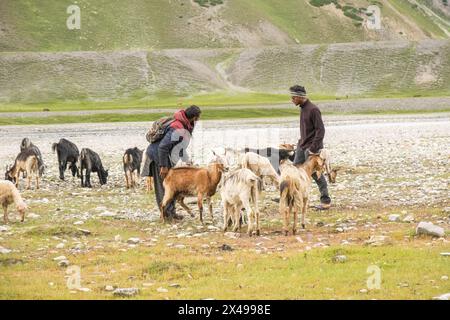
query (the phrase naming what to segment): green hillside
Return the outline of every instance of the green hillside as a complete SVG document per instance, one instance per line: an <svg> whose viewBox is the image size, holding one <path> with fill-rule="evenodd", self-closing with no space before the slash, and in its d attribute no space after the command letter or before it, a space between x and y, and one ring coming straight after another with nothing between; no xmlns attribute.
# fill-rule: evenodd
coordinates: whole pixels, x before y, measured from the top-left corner
<svg viewBox="0 0 450 320"><path fill-rule="evenodd" d="M0 53L0 103L44 103L76 101L90 101L93 108L96 102L121 101L127 105L164 105L164 99L211 93L218 96L232 94L248 95L255 92L275 94L286 93L288 87L295 83L303 83L311 94L324 97L405 96L450 95L450 40L428 40L420 42L372 42L274 47L251 49L181 49L141 51L39 53Z"/></svg>
<svg viewBox="0 0 450 320"><path fill-rule="evenodd" d="M0 3L0 51L81 51L186 48L256 47L277 45L350 42L376 40L421 40L429 38L437 39L448 38L450 33L450 26L444 22L450 20L448 16L442 15L441 20L426 13L422 7L417 5L415 0L282 0L133 0L127 1L115 0L3 0ZM369 30L363 25L368 16L363 11L371 4L377 4L381 9L382 23L383 29L378 31ZM70 4L77 4L81 11L81 30L67 30L66 19L70 16L65 12ZM420 5L425 6L430 5L424 0L420 0Z"/></svg>

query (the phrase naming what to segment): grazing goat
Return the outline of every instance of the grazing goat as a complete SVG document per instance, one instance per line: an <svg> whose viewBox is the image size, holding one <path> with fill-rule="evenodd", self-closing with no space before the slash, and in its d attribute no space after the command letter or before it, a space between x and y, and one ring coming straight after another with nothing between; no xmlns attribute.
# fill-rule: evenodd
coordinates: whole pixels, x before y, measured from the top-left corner
<svg viewBox="0 0 450 320"><path fill-rule="evenodd" d="M64 173L67 168L67 164L70 163L69 169L70 167L72 174L73 178L75 176L79 177L79 170L77 166L79 159L80 154L77 146L73 143L63 138L57 143L53 143L52 148L53 152L57 152L59 168L59 176L61 180L64 180Z"/></svg>
<svg viewBox="0 0 450 320"><path fill-rule="evenodd" d="M20 151L22 152L26 149L29 149L33 151L37 157L38 161L39 171L39 175L42 176L44 172L45 166L43 160L42 155L39 148L35 145L33 144L29 138L24 138L21 143L20 147Z"/></svg>
<svg viewBox="0 0 450 320"><path fill-rule="evenodd" d="M279 149L293 151L295 151L296 147L296 145L294 144L290 144L284 143L279 145ZM293 159L289 159L292 161L293 161Z"/></svg>
<svg viewBox="0 0 450 320"><path fill-rule="evenodd" d="M294 216L293 233L295 236L297 230L298 212L300 209L302 212L302 228L305 229L305 217L307 209L312 180L311 176L315 171L320 179L323 168L323 159L317 155L310 155L305 163L294 166L288 161L283 161L280 167L281 171L280 196L279 210L284 219L283 228L285 235L288 235L288 230L290 222L290 215L292 211Z"/></svg>
<svg viewBox="0 0 450 320"><path fill-rule="evenodd" d="M9 221L8 216L8 206L15 202L17 211L18 211L21 217L21 222L23 222L25 217L25 212L27 207L21 196L19 192L13 183L9 181L0 181L0 204L2 205L4 212L4 222L6 225Z"/></svg>
<svg viewBox="0 0 450 320"><path fill-rule="evenodd" d="M330 183L335 183L336 181L337 173L339 169L337 168L331 169L331 156L329 150L325 149L321 149L319 154L322 159L323 159L324 163L324 167Z"/></svg>
<svg viewBox="0 0 450 320"><path fill-rule="evenodd" d="M123 159L123 165L125 174L126 186L128 188L132 187L133 188L137 186L139 180L140 174L141 164L143 155L143 151L136 148L130 148L126 150Z"/></svg>
<svg viewBox="0 0 450 320"><path fill-rule="evenodd" d="M80 163L79 167L80 169L81 187L87 187L92 188L90 177L91 172L97 172L101 186L107 183L108 171L104 169L99 155L95 152L88 148L82 148L80 155ZM86 172L83 175L83 170Z"/></svg>
<svg viewBox="0 0 450 320"><path fill-rule="evenodd" d="M261 180L262 185L262 179L266 176L270 178L272 182L279 186L279 176L270 162L269 159L252 152L248 152L240 157L239 162L241 168L245 168L249 169L258 176Z"/></svg>
<svg viewBox="0 0 450 320"><path fill-rule="evenodd" d="M292 161L294 161L295 155L295 150L292 150L284 148L279 148L279 149L271 147L267 147L267 148L258 149L246 148L245 147L244 152L252 152L269 159L270 162L273 167L278 174L279 172L279 165L282 160L288 159Z"/></svg>
<svg viewBox="0 0 450 320"><path fill-rule="evenodd" d="M206 198L209 208L211 219L213 219L213 213L211 197L215 194L223 172L226 171L226 162L224 158L215 154L214 158L206 168L190 167L179 167L170 169L166 177L163 182L164 189L165 191L160 210L161 212L161 220L164 221L165 211L168 204L175 198L183 208L193 217L192 211L184 204L184 197L189 196L197 196L197 204L199 208L200 216L200 220L203 224L203 198Z"/></svg>
<svg viewBox="0 0 450 320"><path fill-rule="evenodd" d="M21 172L25 172L27 181L27 189L30 189L32 176L35 176L36 182L36 189L39 189L39 170L38 159L35 153L32 149L24 149L16 158L14 163L12 167L6 167L5 180L12 181L17 188L19 184L19 177Z"/></svg>
<svg viewBox="0 0 450 320"><path fill-rule="evenodd" d="M251 237L254 231L259 237L260 233L259 223L258 194L259 192L258 187L260 179L249 169L244 168L235 170L225 177L221 185L221 195L223 207L223 212L224 224L223 231L226 232L230 218L233 225L233 231L236 232L241 227L241 209L245 208L247 216L248 226L248 233Z"/></svg>

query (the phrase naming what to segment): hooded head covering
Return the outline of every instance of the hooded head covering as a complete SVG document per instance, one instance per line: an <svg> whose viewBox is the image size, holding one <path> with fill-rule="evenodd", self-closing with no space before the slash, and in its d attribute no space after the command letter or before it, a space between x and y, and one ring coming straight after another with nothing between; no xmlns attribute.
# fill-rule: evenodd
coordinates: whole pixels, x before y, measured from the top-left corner
<svg viewBox="0 0 450 320"><path fill-rule="evenodd" d="M179 110L174 115L174 119L176 120L172 122L170 126L174 129L185 129L192 133L193 129L194 129L192 125L188 119L184 110Z"/></svg>

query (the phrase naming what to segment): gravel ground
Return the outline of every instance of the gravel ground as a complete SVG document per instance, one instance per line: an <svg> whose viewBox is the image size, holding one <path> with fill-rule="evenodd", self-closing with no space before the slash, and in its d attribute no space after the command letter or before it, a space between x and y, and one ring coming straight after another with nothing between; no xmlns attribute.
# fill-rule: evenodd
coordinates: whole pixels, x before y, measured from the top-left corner
<svg viewBox="0 0 450 320"><path fill-rule="evenodd" d="M352 116L332 116L324 117L326 125L325 147L332 151L333 165L341 168L338 177L338 182L330 187L330 192L336 206L423 206L444 207L449 206L450 193L449 189L450 171L449 173L450 114L446 113L438 115ZM64 137L76 143L81 148L88 147L98 152L103 160L105 167L110 169L110 187L123 186L121 157L126 148L136 146L144 149L147 144L144 137L148 123L115 123L113 124L78 124L35 126L10 126L0 127L0 135L7 138L0 143L0 164L4 169L7 164L11 164L18 152L21 139L28 136L41 150L48 169L44 178L44 188L58 179L56 155L51 152L51 144ZM260 119L236 121L204 121L197 127L192 146L193 156L196 163L207 163L210 149L224 146L237 148L247 146L263 147L271 145L276 146L279 142L295 143L299 136L298 121L291 119ZM317 200L317 192L314 187L313 201ZM274 197L277 192L272 189Z"/></svg>

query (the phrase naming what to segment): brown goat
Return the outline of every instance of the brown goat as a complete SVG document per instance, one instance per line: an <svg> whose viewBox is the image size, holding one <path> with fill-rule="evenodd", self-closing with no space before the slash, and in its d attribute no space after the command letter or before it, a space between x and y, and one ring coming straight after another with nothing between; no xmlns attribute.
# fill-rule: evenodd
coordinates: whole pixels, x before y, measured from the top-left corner
<svg viewBox="0 0 450 320"><path fill-rule="evenodd" d="M216 193L217 187L225 170L225 161L220 157L216 155L216 157L206 168L186 167L171 168L163 182L164 189L165 191L160 210L161 214L161 220L164 221L164 215L167 205L175 198L185 210L192 216L191 210L184 204L184 197L189 196L197 196L197 203L199 210L200 220L203 224L203 198L206 198L209 208L211 219L213 219L213 212L211 200L211 197Z"/></svg>
<svg viewBox="0 0 450 320"><path fill-rule="evenodd" d="M311 176L315 171L320 179L323 170L324 162L320 156L316 155L311 155L304 163L295 166L285 160L280 166L281 173L280 194L280 200L279 209L284 221L283 228L285 235L288 235L288 229L290 222L290 215L292 211L294 216L293 233L295 235L297 229L298 211L302 210L302 228L305 229L305 217L307 210L311 185Z"/></svg>
<svg viewBox="0 0 450 320"><path fill-rule="evenodd" d="M21 172L26 172L27 185L27 189L30 189L31 183L32 175L35 175L36 181L36 189L39 189L39 162L37 156L33 153L31 149L26 149L17 156L14 164L11 168L7 168L5 175L5 179L11 181L15 183L16 188L18 188L19 182L19 177Z"/></svg>

